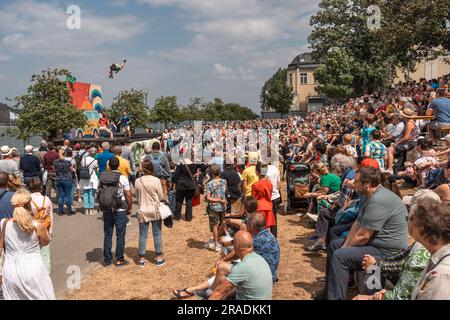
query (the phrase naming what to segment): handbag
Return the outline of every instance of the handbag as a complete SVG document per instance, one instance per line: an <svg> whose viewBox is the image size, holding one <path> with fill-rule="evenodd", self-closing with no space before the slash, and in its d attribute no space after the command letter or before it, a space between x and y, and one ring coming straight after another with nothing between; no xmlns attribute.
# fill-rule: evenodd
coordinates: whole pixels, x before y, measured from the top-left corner
<svg viewBox="0 0 450 320"><path fill-rule="evenodd" d="M158 208L158 212L162 221L173 215L172 211L171 211L170 207L163 202L160 201L159 204ZM150 195L150 193L142 181L142 177L139 181L143 187L146 192Z"/></svg>
<svg viewBox="0 0 450 320"><path fill-rule="evenodd" d="M173 215L172 211L171 211L170 207L163 202L160 202L159 207L159 213L162 221L168 218Z"/></svg>
<svg viewBox="0 0 450 320"><path fill-rule="evenodd" d="M184 166L186 170L187 170L188 174L190 177L195 186L195 197L200 196L201 193L195 180L190 169L189 168L185 163Z"/></svg>

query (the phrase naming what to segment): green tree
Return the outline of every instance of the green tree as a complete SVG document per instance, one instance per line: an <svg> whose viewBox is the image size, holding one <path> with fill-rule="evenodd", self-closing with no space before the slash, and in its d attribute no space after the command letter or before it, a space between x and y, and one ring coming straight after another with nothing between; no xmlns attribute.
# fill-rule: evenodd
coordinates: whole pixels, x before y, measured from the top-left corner
<svg viewBox="0 0 450 320"><path fill-rule="evenodd" d="M119 92L118 96L114 99L109 109L106 110L107 114L109 115L110 119L117 123L118 123L125 112L130 116L133 129L134 128L141 127L146 128L149 121L149 111L145 103L146 93L141 90L130 89L132 90L126 90Z"/></svg>
<svg viewBox="0 0 450 320"><path fill-rule="evenodd" d="M449 16L449 9L446 10L445 0L418 0L412 1L394 0L390 1L380 0L322 0L319 6L321 10L311 18L310 23L314 28L309 37L315 60L322 61L336 48L344 49L353 59L353 86L355 94L369 93L389 86L394 78L397 68L413 70L417 62L449 50L449 33L446 29L445 23ZM377 5L380 9L380 28L370 29L367 24L371 14L366 11L372 5Z"/></svg>
<svg viewBox="0 0 450 320"><path fill-rule="evenodd" d="M51 139L57 136L59 130L67 132L76 127L83 127L87 120L84 114L73 105L65 79L71 75L69 71L64 69L47 69L38 74L34 74L31 79L32 84L28 88L26 94L15 98L17 104L14 108L19 115L17 122L17 129L8 130L7 134L17 137L19 139L25 140L34 135L39 135L47 139Z"/></svg>
<svg viewBox="0 0 450 320"><path fill-rule="evenodd" d="M261 105L261 110L269 110L271 109L279 113L283 116L289 112L291 107L294 95L291 87L287 85L287 70L280 68L264 85L261 91L260 97Z"/></svg>
<svg viewBox="0 0 450 320"><path fill-rule="evenodd" d="M163 96L156 99L154 107L151 112L151 120L158 122L163 122L166 129L169 123L177 123L182 120L183 120L183 116L180 110L180 106L178 105L176 96Z"/></svg>
<svg viewBox="0 0 450 320"><path fill-rule="evenodd" d="M181 120L200 120L202 119L201 110L204 104L203 99L199 97L194 97L196 98L191 99L188 105L184 107L182 107L181 112L181 117L180 115Z"/></svg>
<svg viewBox="0 0 450 320"><path fill-rule="evenodd" d="M350 97L353 93L353 77L352 72L353 60L343 49L336 49L328 55L326 61L315 70L314 77L319 84L316 88L317 92L324 94L330 98L342 101Z"/></svg>

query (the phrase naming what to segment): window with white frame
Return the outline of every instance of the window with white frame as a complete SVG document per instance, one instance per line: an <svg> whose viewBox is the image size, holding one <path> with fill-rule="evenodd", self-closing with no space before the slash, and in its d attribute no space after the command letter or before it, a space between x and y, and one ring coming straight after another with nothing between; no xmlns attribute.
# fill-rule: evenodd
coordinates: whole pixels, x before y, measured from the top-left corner
<svg viewBox="0 0 450 320"><path fill-rule="evenodd" d="M306 84L308 83L307 74L308 73L300 73L300 84Z"/></svg>

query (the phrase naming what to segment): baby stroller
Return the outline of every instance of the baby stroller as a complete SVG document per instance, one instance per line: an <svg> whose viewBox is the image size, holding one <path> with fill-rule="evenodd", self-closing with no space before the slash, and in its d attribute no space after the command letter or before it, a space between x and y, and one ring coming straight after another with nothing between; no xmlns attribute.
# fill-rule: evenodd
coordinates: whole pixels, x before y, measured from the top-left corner
<svg viewBox="0 0 450 320"><path fill-rule="evenodd" d="M302 163L295 163L291 162L287 164L286 176L287 190L287 206L286 210L288 211L292 209L308 209L308 199L303 196L304 194L308 192L309 184L309 179L311 172L310 166L306 164Z"/></svg>

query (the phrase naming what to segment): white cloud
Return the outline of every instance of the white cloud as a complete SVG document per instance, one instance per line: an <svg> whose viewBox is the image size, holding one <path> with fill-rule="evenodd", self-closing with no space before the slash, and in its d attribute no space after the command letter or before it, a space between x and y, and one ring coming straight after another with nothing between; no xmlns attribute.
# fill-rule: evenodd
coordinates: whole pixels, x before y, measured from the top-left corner
<svg viewBox="0 0 450 320"><path fill-rule="evenodd" d="M42 55L83 56L88 52L92 53L105 46L123 45L127 41L142 33L146 25L132 15L125 15L110 17L92 13L81 6L81 30L69 30L66 26L66 21L69 16L63 7L59 7L54 4L42 3L31 1L16 1L12 4L4 7L0 12L0 34L3 34L2 42L6 51Z"/></svg>
<svg viewBox="0 0 450 320"><path fill-rule="evenodd" d="M224 80L243 80L245 81L256 80L257 78L252 69L248 68L241 67L235 68L231 68L219 63L215 63L214 66L214 72L213 74L218 78Z"/></svg>

